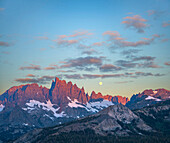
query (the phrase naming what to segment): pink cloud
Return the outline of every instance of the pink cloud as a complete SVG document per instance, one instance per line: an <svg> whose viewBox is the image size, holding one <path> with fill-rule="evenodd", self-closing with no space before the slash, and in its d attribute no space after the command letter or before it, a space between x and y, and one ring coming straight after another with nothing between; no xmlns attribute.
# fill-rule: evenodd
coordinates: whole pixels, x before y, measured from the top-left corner
<svg viewBox="0 0 170 143"><path fill-rule="evenodd" d="M27 74L27 77L35 77L35 75L31 74Z"/></svg>
<svg viewBox="0 0 170 143"><path fill-rule="evenodd" d="M0 46L8 47L9 45L9 43L7 42L0 41Z"/></svg>
<svg viewBox="0 0 170 143"><path fill-rule="evenodd" d="M106 42L97 42L95 43L91 44L94 46L101 46Z"/></svg>
<svg viewBox="0 0 170 143"><path fill-rule="evenodd" d="M30 66L25 66L18 68L21 70L41 70L41 67L38 65L30 64Z"/></svg>
<svg viewBox="0 0 170 143"><path fill-rule="evenodd" d="M115 31L107 31L103 33L103 37L105 35L107 35L115 37L120 36L119 32Z"/></svg>
<svg viewBox="0 0 170 143"><path fill-rule="evenodd" d="M0 12L1 11L5 10L5 8L0 8Z"/></svg>
<svg viewBox="0 0 170 143"><path fill-rule="evenodd" d="M144 23L147 21L147 20L143 18L139 15L135 15L133 16L129 16L122 18L126 20L121 22L123 23L121 24L125 24L127 28L131 28L131 27L137 30L138 33L143 33L144 31L144 27L145 29L148 25Z"/></svg>
<svg viewBox="0 0 170 143"><path fill-rule="evenodd" d="M162 27L166 27L170 26L170 21L166 22L164 22L162 23Z"/></svg>
<svg viewBox="0 0 170 143"><path fill-rule="evenodd" d="M48 40L49 38L45 36L38 36L40 37L36 37L36 39L41 40Z"/></svg>
<svg viewBox="0 0 170 143"><path fill-rule="evenodd" d="M59 45L66 44L66 45L70 45L78 43L78 40L68 40L58 39L57 42Z"/></svg>
<svg viewBox="0 0 170 143"><path fill-rule="evenodd" d="M166 62L164 64L168 66L170 66L170 61Z"/></svg>

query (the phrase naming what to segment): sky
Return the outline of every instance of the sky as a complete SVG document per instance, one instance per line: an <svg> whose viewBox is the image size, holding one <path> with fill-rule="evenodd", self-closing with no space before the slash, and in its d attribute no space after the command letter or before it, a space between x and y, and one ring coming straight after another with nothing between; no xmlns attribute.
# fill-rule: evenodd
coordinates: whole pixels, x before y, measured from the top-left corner
<svg viewBox="0 0 170 143"><path fill-rule="evenodd" d="M105 95L119 95L129 97L146 89L153 89L164 88L170 90L170 12L170 0L77 0L4 0L0 0L0 91L1 94L11 87L22 84L35 83L50 88L52 81L56 76L63 80L70 81L80 87L84 87L86 92L90 94L93 89L96 92L100 92Z"/></svg>

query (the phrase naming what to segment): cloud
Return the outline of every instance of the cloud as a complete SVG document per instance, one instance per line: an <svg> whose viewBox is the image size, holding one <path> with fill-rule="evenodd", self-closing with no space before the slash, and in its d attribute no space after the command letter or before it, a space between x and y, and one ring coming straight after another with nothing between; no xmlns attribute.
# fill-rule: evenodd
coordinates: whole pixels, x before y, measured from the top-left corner
<svg viewBox="0 0 170 143"><path fill-rule="evenodd" d="M83 79L83 77L79 74L73 74L71 75L63 75L65 78L70 79Z"/></svg>
<svg viewBox="0 0 170 143"><path fill-rule="evenodd" d="M161 42L166 42L170 40L170 38L166 38L161 40L163 41Z"/></svg>
<svg viewBox="0 0 170 143"><path fill-rule="evenodd" d="M47 49L45 48L40 48L40 51L45 51Z"/></svg>
<svg viewBox="0 0 170 143"><path fill-rule="evenodd" d="M126 75L122 74L83 74L83 77L86 78L90 79L101 78L112 78L115 77L113 78L119 77L123 77Z"/></svg>
<svg viewBox="0 0 170 143"><path fill-rule="evenodd" d="M162 27L166 27L170 26L170 21L166 21L168 22L163 22L162 25Z"/></svg>
<svg viewBox="0 0 170 143"><path fill-rule="evenodd" d="M127 49L129 50L125 50L121 52L121 54L126 55L130 55L135 54L141 51L142 50L136 49Z"/></svg>
<svg viewBox="0 0 170 143"><path fill-rule="evenodd" d="M121 81L119 82L114 82L117 84L123 84L133 82L135 81Z"/></svg>
<svg viewBox="0 0 170 143"><path fill-rule="evenodd" d="M97 42L95 43L91 44L94 46L103 46L105 42Z"/></svg>
<svg viewBox="0 0 170 143"><path fill-rule="evenodd" d="M39 78L21 78L15 79L16 82L25 83L36 83L45 84L49 82L50 81L56 77L54 76L43 76Z"/></svg>
<svg viewBox="0 0 170 143"><path fill-rule="evenodd" d="M119 77L123 78L121 77L127 78L125 77L137 78L143 76L156 76L156 77L160 76L164 76L166 74L161 74L159 73L155 74L148 72L149 73L141 72L136 72L131 74L124 73L126 74L83 74L83 78L86 79L86 78L89 79L104 78L121 78Z"/></svg>
<svg viewBox="0 0 170 143"><path fill-rule="evenodd" d="M105 64L103 65L99 68L101 72L107 72L114 71L121 70L121 68L117 66L110 64Z"/></svg>
<svg viewBox="0 0 170 143"><path fill-rule="evenodd" d="M92 49L84 51L83 50L82 54L90 55L98 53L96 50Z"/></svg>
<svg viewBox="0 0 170 143"><path fill-rule="evenodd" d="M0 46L7 47L11 45L7 42L0 41Z"/></svg>
<svg viewBox="0 0 170 143"><path fill-rule="evenodd" d="M0 12L1 11L5 10L5 8L0 8Z"/></svg>
<svg viewBox="0 0 170 143"><path fill-rule="evenodd" d="M164 76L166 74L161 74L159 73L155 74L148 72L150 73L140 72L135 72L136 76Z"/></svg>
<svg viewBox="0 0 170 143"><path fill-rule="evenodd" d="M28 78L19 78L17 79L14 80L21 83L36 83L40 82L36 79Z"/></svg>
<svg viewBox="0 0 170 143"><path fill-rule="evenodd" d="M123 40L119 40L115 41L115 44L119 47L137 47L146 45L150 45L151 43L152 41L153 43L154 38L150 38L152 39L141 40L136 42L132 42Z"/></svg>
<svg viewBox="0 0 170 143"><path fill-rule="evenodd" d="M149 16L153 16L154 20L156 20L162 16L165 12L164 11L152 10L148 10L147 12Z"/></svg>
<svg viewBox="0 0 170 143"><path fill-rule="evenodd" d="M136 57L131 60L135 61L139 61L142 60L151 61L155 59L157 57L145 56L139 56L141 57Z"/></svg>
<svg viewBox="0 0 170 143"><path fill-rule="evenodd" d="M143 63L138 64L139 67L148 68L163 68L161 66L157 65L152 61L146 61Z"/></svg>
<svg viewBox="0 0 170 143"><path fill-rule="evenodd" d="M115 31L107 31L103 33L103 36L108 35L113 37L117 37L120 36L119 32Z"/></svg>
<svg viewBox="0 0 170 143"><path fill-rule="evenodd" d="M132 68L137 67L138 63L133 63L132 61L122 60L117 60L116 63L117 65L123 67L128 68Z"/></svg>
<svg viewBox="0 0 170 143"><path fill-rule="evenodd" d="M154 61L156 57L148 56L141 56L135 57L137 56L131 56L131 58L130 56L131 60L118 60L116 61L116 65L121 66L119 67L130 68L138 68L136 67L140 68L138 67L145 68L161 68L161 66L155 64Z"/></svg>
<svg viewBox="0 0 170 143"><path fill-rule="evenodd" d="M81 57L73 59L68 60L64 62L64 64L59 67L62 68L68 68L73 67L81 69L84 69L89 66L97 66L97 67L102 65L102 61L106 58L102 57L93 57L90 56L86 57Z"/></svg>
<svg viewBox="0 0 170 143"><path fill-rule="evenodd" d="M58 45L68 45L66 46L76 44L80 41L76 40L68 40L58 39L53 41L57 42Z"/></svg>
<svg viewBox="0 0 170 143"><path fill-rule="evenodd" d="M40 37L36 37L36 39L41 40L48 40L49 38L45 36L38 36Z"/></svg>
<svg viewBox="0 0 170 143"><path fill-rule="evenodd" d="M85 36L89 36L94 34L92 33L91 33L88 31L76 31L78 32L73 32L75 33L66 37L74 37Z"/></svg>
<svg viewBox="0 0 170 143"><path fill-rule="evenodd" d="M35 75L31 74L27 74L27 77L37 77Z"/></svg>
<svg viewBox="0 0 170 143"><path fill-rule="evenodd" d="M10 54L10 52L4 51L0 53L8 55Z"/></svg>
<svg viewBox="0 0 170 143"><path fill-rule="evenodd" d="M74 70L59 70L58 72L66 73L71 72L77 72Z"/></svg>
<svg viewBox="0 0 170 143"><path fill-rule="evenodd" d="M143 18L139 15L135 15L133 16L129 16L122 18L126 20L121 23L124 24L125 24L127 28L135 28L133 29L137 30L138 33L144 33L145 32L144 29L149 26L146 24L145 23L147 20Z"/></svg>
<svg viewBox="0 0 170 143"><path fill-rule="evenodd" d="M41 70L41 67L38 65L30 64L30 66L25 66L18 68L21 70Z"/></svg>
<svg viewBox="0 0 170 143"><path fill-rule="evenodd" d="M128 41L124 39L126 38L122 38L120 34L119 33L115 31L109 32L105 31L107 32L103 32L106 33L102 35L108 35L109 37L109 42L111 42L110 46L111 45L113 45L109 48L116 48L131 47L138 47L142 46L149 45L157 38L160 38L160 35L156 34L152 35L152 37L150 38L141 38L144 40L140 40L135 42Z"/></svg>
<svg viewBox="0 0 170 143"><path fill-rule="evenodd" d="M166 62L165 61L164 65L170 66L170 61Z"/></svg>
<svg viewBox="0 0 170 143"><path fill-rule="evenodd" d="M57 65L51 65L49 66L44 68L44 70L54 70L59 68L59 66Z"/></svg>
<svg viewBox="0 0 170 143"><path fill-rule="evenodd" d="M71 45L80 43L80 40L85 38L89 38L87 37L93 35L93 33L88 32L90 31L85 30L83 31L77 31L70 35L59 35L57 39L52 41L57 42L58 45L71 46ZM75 39L76 38L78 39Z"/></svg>

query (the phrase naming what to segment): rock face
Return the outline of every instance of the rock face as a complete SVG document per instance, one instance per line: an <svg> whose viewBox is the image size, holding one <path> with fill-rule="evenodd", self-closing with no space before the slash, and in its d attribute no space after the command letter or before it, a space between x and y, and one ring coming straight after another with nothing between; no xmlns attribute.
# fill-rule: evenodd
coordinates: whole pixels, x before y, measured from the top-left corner
<svg viewBox="0 0 170 143"><path fill-rule="evenodd" d="M64 124L50 128L38 129L28 133L16 140L14 143L27 142L35 142L39 143L52 142L56 141L59 142L68 141L67 138L71 142L88 142L89 140L95 142L104 142L108 141L112 142L118 140L116 141L129 142L139 142L143 137L143 142L146 142L148 138L151 143L155 137L157 142L165 142L170 139L166 137L170 134L170 100L166 100L168 101L161 102L152 106L146 107L145 108L133 111L122 105L116 105L110 106L99 112L95 114L85 118L79 119L73 122L66 124ZM120 138L123 136L128 136L128 138ZM95 138L92 140L93 136Z"/></svg>
<svg viewBox="0 0 170 143"><path fill-rule="evenodd" d="M117 104L122 103L120 104L125 104L128 100L128 98L119 96L114 96L108 95L104 96L100 93L95 94L94 90L91 95L86 94L84 88L79 88L75 83L74 85L70 82L66 83L66 80L60 80L57 77L54 82L53 80L50 89L40 86L37 84L29 84L25 85L15 86L9 89L4 93L0 97L0 130L7 134L6 139L15 137L15 133L17 133L16 137L26 132L27 129L30 130L34 128L52 126L73 120L82 117L90 115L96 113L105 108L111 105ZM8 130L7 126L10 126L10 129ZM23 126L24 130L21 129ZM13 132L9 131L13 130ZM12 135L11 137L10 132ZM18 126L18 128L15 127Z"/></svg>
<svg viewBox="0 0 170 143"><path fill-rule="evenodd" d="M4 93L0 97L0 134L4 136L0 136L0 140L7 141L15 138L33 129L46 127L53 126L91 115L97 113L102 110L112 105L122 104L126 106L131 109L141 108L150 105L169 99L170 95L170 91L164 89L150 90L146 90L143 92L132 96L131 100L125 97L117 96L106 95L104 96L100 93L96 93L93 91L90 96L86 94L84 88L80 88L75 84L71 82L66 83L66 80L60 80L57 77L54 82L53 80L50 89L40 86L37 84L30 84L15 86L9 89ZM116 121L110 120L111 116L107 116L110 118L108 120L104 120L102 125L103 127L102 131L112 127L106 126L107 122L112 123L118 128L120 124ZM125 114L133 114L127 109L128 113ZM120 110L122 106L119 108L114 108ZM141 120L139 123L135 122L135 124L140 124ZM96 132L98 131L96 125ZM106 115L104 113L103 117ZM134 114L134 118L136 118ZM99 129L100 134L101 133Z"/></svg>
<svg viewBox="0 0 170 143"><path fill-rule="evenodd" d="M158 89L154 90L150 89L148 90L146 90L141 93L137 94L132 96L129 102L126 103L126 106L131 109L140 109L144 107L152 105L162 101L165 101L170 99L170 91L165 89Z"/></svg>
<svg viewBox="0 0 170 143"><path fill-rule="evenodd" d="M57 140L58 142L62 142L64 138L58 138L62 135L62 137L72 136L73 139L75 134L76 138L75 142L76 141L78 140L77 137L82 135L82 132L84 132L85 139L89 141L90 140L89 135L87 131L90 130L92 135L99 135L96 137L103 136L109 136L109 138L115 136L119 137L126 136L136 135L137 136L144 136L148 134L149 133L153 132L153 129L142 120L139 116L135 114L129 109L123 105L119 104L117 105L109 106L109 107L95 114L85 118L81 119L79 119L71 123L67 124L65 124L51 128L46 128L42 130L36 130L23 136L17 140L16 139L15 143L24 142L42 142L40 143L46 142L50 142ZM64 133L66 135L64 136L63 135Z"/></svg>

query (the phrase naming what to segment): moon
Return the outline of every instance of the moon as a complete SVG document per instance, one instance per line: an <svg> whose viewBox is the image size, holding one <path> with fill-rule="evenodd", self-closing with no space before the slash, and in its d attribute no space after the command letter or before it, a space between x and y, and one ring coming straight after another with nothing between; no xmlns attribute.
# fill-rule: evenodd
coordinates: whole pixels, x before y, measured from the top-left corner
<svg viewBox="0 0 170 143"><path fill-rule="evenodd" d="M102 85L104 83L100 82L99 81L99 85Z"/></svg>

